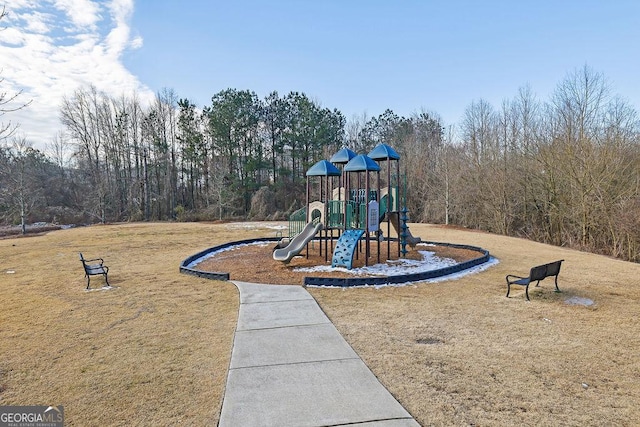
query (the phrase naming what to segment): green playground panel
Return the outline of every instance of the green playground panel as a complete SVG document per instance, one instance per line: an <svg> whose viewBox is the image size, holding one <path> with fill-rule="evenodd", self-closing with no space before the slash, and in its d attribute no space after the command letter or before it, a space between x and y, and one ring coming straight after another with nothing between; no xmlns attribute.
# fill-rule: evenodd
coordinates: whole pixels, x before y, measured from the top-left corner
<svg viewBox="0 0 640 427"><path fill-rule="evenodd" d="M337 200L332 200L327 203L328 207L328 211L327 228L344 228L344 214L343 210L344 202Z"/></svg>
<svg viewBox="0 0 640 427"><path fill-rule="evenodd" d="M296 236L301 233L304 228L306 224L306 208L301 208L296 211L290 215L289 220L289 238L292 238Z"/></svg>

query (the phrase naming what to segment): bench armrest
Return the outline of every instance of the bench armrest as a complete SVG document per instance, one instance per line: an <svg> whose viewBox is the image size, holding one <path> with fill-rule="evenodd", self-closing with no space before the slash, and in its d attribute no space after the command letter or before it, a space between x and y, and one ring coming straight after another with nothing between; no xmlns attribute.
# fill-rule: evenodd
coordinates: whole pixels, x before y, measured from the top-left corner
<svg viewBox="0 0 640 427"><path fill-rule="evenodd" d="M103 264L104 262L105 261L101 258L97 258L93 259L85 259L81 260L85 263L88 263L94 261L100 261L100 264Z"/></svg>
<svg viewBox="0 0 640 427"><path fill-rule="evenodd" d="M527 277L529 276L525 277L514 275L507 275L506 278L507 281L510 282L511 282L510 278L514 279L518 280L525 279L529 278ZM512 280L514 281L516 280Z"/></svg>

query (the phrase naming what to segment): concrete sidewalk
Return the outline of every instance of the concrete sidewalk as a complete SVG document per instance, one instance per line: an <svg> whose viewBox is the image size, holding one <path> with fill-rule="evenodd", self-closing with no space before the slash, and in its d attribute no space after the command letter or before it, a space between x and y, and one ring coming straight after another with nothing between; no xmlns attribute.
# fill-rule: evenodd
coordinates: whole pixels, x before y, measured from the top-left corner
<svg viewBox="0 0 640 427"><path fill-rule="evenodd" d="M339 333L306 290L298 286L269 285L234 282L240 291L240 309L219 427L286 426L356 426L389 427L420 426L382 385Z"/></svg>

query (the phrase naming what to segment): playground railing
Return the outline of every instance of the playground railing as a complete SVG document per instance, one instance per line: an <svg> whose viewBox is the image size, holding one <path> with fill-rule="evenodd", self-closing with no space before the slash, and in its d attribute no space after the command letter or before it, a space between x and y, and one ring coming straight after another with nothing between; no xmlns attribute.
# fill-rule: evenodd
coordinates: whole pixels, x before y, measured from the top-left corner
<svg viewBox="0 0 640 427"><path fill-rule="evenodd" d="M289 218L288 230L289 232L289 238L292 238L296 236L301 233L304 228L306 224L307 216L306 212L306 208L301 208L291 214Z"/></svg>
<svg viewBox="0 0 640 427"><path fill-rule="evenodd" d="M354 229L358 228L358 224L356 212L357 212L357 203L350 201L346 203L346 221L347 229Z"/></svg>
<svg viewBox="0 0 640 427"><path fill-rule="evenodd" d="M338 200L332 200L327 203L328 211L327 228L344 228L344 201Z"/></svg>
<svg viewBox="0 0 640 427"><path fill-rule="evenodd" d="M350 192L350 200L357 203L365 203L372 200L377 200L377 190L369 190L369 197L367 201L366 196L366 189L360 189L352 189Z"/></svg>
<svg viewBox="0 0 640 427"><path fill-rule="evenodd" d="M362 202L359 206L359 219L359 223L357 228L364 229L366 228L367 220L367 204Z"/></svg>

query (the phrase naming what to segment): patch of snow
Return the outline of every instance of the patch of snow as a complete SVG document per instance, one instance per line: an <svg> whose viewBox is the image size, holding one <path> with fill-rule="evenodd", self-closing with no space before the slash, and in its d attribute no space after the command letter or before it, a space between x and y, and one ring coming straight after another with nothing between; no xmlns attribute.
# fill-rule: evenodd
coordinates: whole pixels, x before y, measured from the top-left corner
<svg viewBox="0 0 640 427"><path fill-rule="evenodd" d="M86 292L105 291L107 291L117 289L117 287L104 285L100 288L95 288L85 289Z"/></svg>
<svg viewBox="0 0 640 427"><path fill-rule="evenodd" d="M590 306L594 305L594 301L588 298L574 296L565 300L565 303L571 305L575 305Z"/></svg>
<svg viewBox="0 0 640 427"><path fill-rule="evenodd" d="M491 256L487 262L471 268L462 271L457 273L423 281L422 282L434 283L437 282L457 279L463 277L467 275L481 272L499 263L498 259Z"/></svg>
<svg viewBox="0 0 640 427"><path fill-rule="evenodd" d="M265 225L264 228L276 230L288 230L288 226L284 225Z"/></svg>
<svg viewBox="0 0 640 427"><path fill-rule="evenodd" d="M493 257L490 257L489 261L480 265L455 273L430 279L400 283L395 283L380 285L372 285L352 286L355 288L363 288L372 287L376 289L387 287L393 287L414 286L420 283L435 283L444 281L455 280L464 277L464 276L481 272L499 263L497 259ZM383 275L387 276L405 274L410 274L419 271L417 270L403 270L399 271L395 268L389 268L389 271L395 271L395 273L391 274L384 273ZM441 267L428 267L424 266L420 271L429 271ZM348 272L350 271L342 268L340 270L336 269L332 270L324 270L327 271L344 271ZM325 287L321 286L311 285L310 287ZM384 266L379 269L384 271Z"/></svg>
<svg viewBox="0 0 640 427"><path fill-rule="evenodd" d="M267 224L259 222L245 222L241 223L233 223L229 225L229 228L238 229L251 230L260 229L279 230L283 230L288 229L288 226L279 224Z"/></svg>
<svg viewBox="0 0 640 427"><path fill-rule="evenodd" d="M366 275L367 276L389 276L419 273L449 267L457 263L454 259L436 257L434 252L426 251L418 251L422 256L422 260L403 259L393 260L387 260L387 263L361 267L359 268L354 268L350 270L343 267L333 267L326 265L302 268L294 268L293 272L342 272L358 276Z"/></svg>

